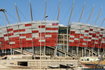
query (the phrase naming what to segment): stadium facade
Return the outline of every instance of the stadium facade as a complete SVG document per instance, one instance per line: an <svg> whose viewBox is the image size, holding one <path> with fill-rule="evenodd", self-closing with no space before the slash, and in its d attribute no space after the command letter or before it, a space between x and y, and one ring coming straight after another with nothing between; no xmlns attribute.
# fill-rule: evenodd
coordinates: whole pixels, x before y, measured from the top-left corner
<svg viewBox="0 0 105 70"><path fill-rule="evenodd" d="M61 26L58 21L32 21L34 22L29 22L14 24L5 26L0 28L0 52L6 54L15 54L15 52L17 52L21 51L22 54L23 52L23 50L28 52L32 52L34 54L39 54L40 49L41 50L41 54L56 55L62 55L79 56L85 56L98 55L103 54L101 53L105 51L105 29L100 27L94 26L89 25L80 23L73 23L68 26ZM19 51L16 51L17 50Z"/></svg>

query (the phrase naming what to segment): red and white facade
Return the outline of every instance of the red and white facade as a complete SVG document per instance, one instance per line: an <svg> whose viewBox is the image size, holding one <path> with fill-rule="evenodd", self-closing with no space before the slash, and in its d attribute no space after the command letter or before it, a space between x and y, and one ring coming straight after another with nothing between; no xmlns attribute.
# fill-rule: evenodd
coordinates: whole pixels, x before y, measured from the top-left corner
<svg viewBox="0 0 105 70"><path fill-rule="evenodd" d="M103 28L98 27L84 24L78 23L73 23L75 24L71 24L71 26L69 36L70 36L69 39L69 46L84 47L99 48L105 48L105 29Z"/></svg>
<svg viewBox="0 0 105 70"><path fill-rule="evenodd" d="M35 22L29 22L16 24L5 26L7 27L1 27L0 30L0 49L4 49L17 48L34 47L45 46L49 46L54 47L58 45L58 35L59 27L58 23L60 22L57 21L39 21ZM74 23L76 24L71 24L70 27L71 27L69 33L69 41L68 39L69 46L82 47L86 47L101 48L105 48L105 29L103 28L93 26L79 23Z"/></svg>
<svg viewBox="0 0 105 70"><path fill-rule="evenodd" d="M28 47L32 47L32 46L36 47L41 46L51 46L53 47L57 45L58 31L58 21L39 21L37 22L21 23L17 24L9 25L5 27L1 27L0 30L0 49L4 49L17 48L21 48L21 47L23 48Z"/></svg>

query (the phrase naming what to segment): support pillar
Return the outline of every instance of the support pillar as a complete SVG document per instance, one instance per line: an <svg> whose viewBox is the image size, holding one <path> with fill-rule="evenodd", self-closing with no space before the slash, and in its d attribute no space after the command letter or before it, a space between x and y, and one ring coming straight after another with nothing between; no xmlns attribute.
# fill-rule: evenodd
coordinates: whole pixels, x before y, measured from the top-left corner
<svg viewBox="0 0 105 70"><path fill-rule="evenodd" d="M44 46L44 50L43 51L44 55L46 55L46 46Z"/></svg>
<svg viewBox="0 0 105 70"><path fill-rule="evenodd" d="M98 57L100 54L100 48L98 48Z"/></svg>
<svg viewBox="0 0 105 70"><path fill-rule="evenodd" d="M57 56L57 45L54 51L54 56Z"/></svg>
<svg viewBox="0 0 105 70"><path fill-rule="evenodd" d="M83 56L84 51L83 53L83 47L82 50L82 58Z"/></svg>
<svg viewBox="0 0 105 70"><path fill-rule="evenodd" d="M79 54L78 53L79 47L76 47L77 57Z"/></svg>

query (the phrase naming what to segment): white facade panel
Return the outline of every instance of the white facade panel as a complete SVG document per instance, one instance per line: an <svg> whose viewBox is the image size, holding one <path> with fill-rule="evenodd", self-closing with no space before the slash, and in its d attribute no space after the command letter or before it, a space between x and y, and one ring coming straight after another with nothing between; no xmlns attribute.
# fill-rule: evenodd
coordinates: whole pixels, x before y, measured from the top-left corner
<svg viewBox="0 0 105 70"><path fill-rule="evenodd" d="M2 28L1 31L3 32L7 32L7 28Z"/></svg>
<svg viewBox="0 0 105 70"><path fill-rule="evenodd" d="M77 25L71 25L71 28L80 29L81 29L81 27Z"/></svg>
<svg viewBox="0 0 105 70"><path fill-rule="evenodd" d="M91 39L88 39L88 41L91 41Z"/></svg>
<svg viewBox="0 0 105 70"><path fill-rule="evenodd" d="M82 36L80 36L80 38L85 38Z"/></svg>
<svg viewBox="0 0 105 70"><path fill-rule="evenodd" d="M21 25L19 25L19 29L25 29L25 25L23 24Z"/></svg>
<svg viewBox="0 0 105 70"><path fill-rule="evenodd" d="M30 27L35 28L39 28L39 25L35 24L31 24L33 25Z"/></svg>
<svg viewBox="0 0 105 70"><path fill-rule="evenodd" d="M83 45L87 45L87 43L82 43Z"/></svg>
<svg viewBox="0 0 105 70"><path fill-rule="evenodd" d="M81 33L85 33L85 31L84 30L80 30Z"/></svg>
<svg viewBox="0 0 105 70"><path fill-rule="evenodd" d="M25 29L25 32L28 33L32 33L32 30L30 29Z"/></svg>
<svg viewBox="0 0 105 70"><path fill-rule="evenodd" d="M26 36L20 36L21 39L26 38Z"/></svg>
<svg viewBox="0 0 105 70"><path fill-rule="evenodd" d="M31 26L25 26L25 29L31 29L33 27Z"/></svg>
<svg viewBox="0 0 105 70"><path fill-rule="evenodd" d="M36 37L34 38L39 38L39 33L33 33L32 36L32 38Z"/></svg>
<svg viewBox="0 0 105 70"><path fill-rule="evenodd" d="M52 35L45 35L45 37L52 37Z"/></svg>
<svg viewBox="0 0 105 70"><path fill-rule="evenodd" d="M2 34L0 34L0 37L4 37L4 35Z"/></svg>
<svg viewBox="0 0 105 70"><path fill-rule="evenodd" d="M45 40L39 40L39 42L45 42Z"/></svg>
<svg viewBox="0 0 105 70"><path fill-rule="evenodd" d="M8 33L13 33L13 31L8 31Z"/></svg>
<svg viewBox="0 0 105 70"><path fill-rule="evenodd" d="M32 40L32 38L26 38L26 40Z"/></svg>
<svg viewBox="0 0 105 70"><path fill-rule="evenodd" d="M74 42L74 40L69 40L69 42Z"/></svg>
<svg viewBox="0 0 105 70"><path fill-rule="evenodd" d="M14 35L19 35L21 33L17 32L14 32Z"/></svg>
<svg viewBox="0 0 105 70"><path fill-rule="evenodd" d="M13 26L13 30L18 30L19 29L18 25L14 25L16 26Z"/></svg>
<svg viewBox="0 0 105 70"><path fill-rule="evenodd" d="M15 44L15 42L9 42L9 44Z"/></svg>
<svg viewBox="0 0 105 70"><path fill-rule="evenodd" d="M45 28L39 28L38 31L41 32L45 32Z"/></svg>
<svg viewBox="0 0 105 70"><path fill-rule="evenodd" d="M46 30L46 32L53 32L51 33L55 32L58 32L58 30Z"/></svg>
<svg viewBox="0 0 105 70"><path fill-rule="evenodd" d="M27 32L19 32L19 34L25 34Z"/></svg>
<svg viewBox="0 0 105 70"><path fill-rule="evenodd" d="M8 37L4 37L5 40L9 40L9 38Z"/></svg>
<svg viewBox="0 0 105 70"><path fill-rule="evenodd" d="M79 38L74 38L74 40L79 40Z"/></svg>
<svg viewBox="0 0 105 70"><path fill-rule="evenodd" d="M39 30L35 28L36 29L31 29L34 30Z"/></svg>
<svg viewBox="0 0 105 70"><path fill-rule="evenodd" d="M70 35L70 38L74 38L74 35Z"/></svg>
<svg viewBox="0 0 105 70"><path fill-rule="evenodd" d="M88 39L83 39L84 41L88 41Z"/></svg>
<svg viewBox="0 0 105 70"><path fill-rule="evenodd" d="M46 28L58 28L58 26L56 26L46 25Z"/></svg>

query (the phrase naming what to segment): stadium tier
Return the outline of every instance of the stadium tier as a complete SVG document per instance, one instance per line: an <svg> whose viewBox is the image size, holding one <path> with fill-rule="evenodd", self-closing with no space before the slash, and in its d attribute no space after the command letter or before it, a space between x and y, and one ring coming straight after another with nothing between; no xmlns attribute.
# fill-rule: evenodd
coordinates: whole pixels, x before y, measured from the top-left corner
<svg viewBox="0 0 105 70"><path fill-rule="evenodd" d="M77 23L73 23L75 24L71 24L70 32L69 36L70 34L69 40L69 44L70 46L85 47L100 48L105 48L105 29L104 28L96 27L98 26L93 26L85 24Z"/></svg>
<svg viewBox="0 0 105 70"><path fill-rule="evenodd" d="M0 49L4 49L17 48L31 47L46 46L51 46L53 47L57 45L58 29L58 22L56 21L49 21L45 22L44 21L40 22L31 22L15 24L6 26L7 27L1 27L0 30Z"/></svg>
<svg viewBox="0 0 105 70"><path fill-rule="evenodd" d="M0 49L6 49L15 48L19 48L32 47L47 46L54 47L59 45L60 44L64 44L63 42L59 43L60 40L64 40L65 39L60 39L59 35L63 36L61 35L65 34L66 36L65 40L67 45L68 42L69 46L82 47L88 47L101 48L105 48L105 29L103 28L93 26L85 24L78 23L74 23L69 26L70 27L64 26L60 26L58 21L37 21L35 22L30 22L14 24L3 27L0 28ZM68 35L67 34L67 27L69 31L68 30ZM68 41L67 39L67 35L68 37Z"/></svg>

